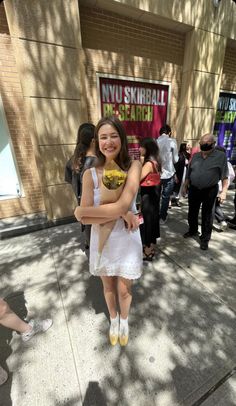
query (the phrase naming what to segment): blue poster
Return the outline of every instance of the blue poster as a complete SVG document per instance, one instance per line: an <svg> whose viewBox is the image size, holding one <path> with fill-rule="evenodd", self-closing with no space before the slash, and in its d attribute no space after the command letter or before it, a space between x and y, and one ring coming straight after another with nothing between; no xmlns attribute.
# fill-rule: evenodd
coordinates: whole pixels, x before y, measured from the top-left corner
<svg viewBox="0 0 236 406"><path fill-rule="evenodd" d="M217 108L215 124L214 129L214 134L217 138L217 144L224 147L226 149L227 159L234 165L236 165L236 94L231 93L221 92L219 98Z"/></svg>

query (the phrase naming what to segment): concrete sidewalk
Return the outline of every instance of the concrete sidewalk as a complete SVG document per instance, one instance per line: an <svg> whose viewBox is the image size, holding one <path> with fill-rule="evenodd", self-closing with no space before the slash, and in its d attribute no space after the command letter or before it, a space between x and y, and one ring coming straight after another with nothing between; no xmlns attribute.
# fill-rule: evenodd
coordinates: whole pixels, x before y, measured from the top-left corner
<svg viewBox="0 0 236 406"><path fill-rule="evenodd" d="M23 317L53 317L53 327L43 335L36 336L24 346L18 335L2 328L0 332L0 363L11 373L8 382L0 388L0 406L118 406L199 406L229 406L236 405L236 354L235 347L236 325L236 293L235 229L221 233L213 232L212 240L208 251L201 251L197 240L186 240L181 236L187 229L187 205L186 200L181 208L171 208L168 222L161 230L162 237L157 246L156 260L151 264L145 265L142 278L134 286L134 294L130 322L130 341L125 349L118 345L112 348L107 340L108 326L107 313L99 279L89 276L87 258L83 250L79 224L64 225L1 241L0 276L1 280L0 297L8 297L9 304ZM226 206L226 213L232 211L232 191ZM208 392L216 385L215 391Z"/></svg>

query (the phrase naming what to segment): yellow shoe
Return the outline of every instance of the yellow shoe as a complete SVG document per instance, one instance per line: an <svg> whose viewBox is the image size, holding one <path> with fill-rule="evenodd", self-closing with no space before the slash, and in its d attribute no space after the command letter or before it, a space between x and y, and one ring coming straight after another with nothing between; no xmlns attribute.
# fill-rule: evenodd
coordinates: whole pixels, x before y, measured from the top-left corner
<svg viewBox="0 0 236 406"><path fill-rule="evenodd" d="M119 342L121 346L126 346L128 344L129 334L128 318L126 319L121 319L120 321L119 338Z"/></svg>
<svg viewBox="0 0 236 406"><path fill-rule="evenodd" d="M121 346L126 346L128 343L129 336L127 335L122 335L124 336L119 336L119 342Z"/></svg>
<svg viewBox="0 0 236 406"><path fill-rule="evenodd" d="M109 334L110 343L113 347L114 346L117 344L118 340L118 335L115 335Z"/></svg>
<svg viewBox="0 0 236 406"><path fill-rule="evenodd" d="M110 328L109 333L109 337L111 345L114 346L116 345L118 341L119 329L119 315L117 314L116 318L112 319L111 320Z"/></svg>

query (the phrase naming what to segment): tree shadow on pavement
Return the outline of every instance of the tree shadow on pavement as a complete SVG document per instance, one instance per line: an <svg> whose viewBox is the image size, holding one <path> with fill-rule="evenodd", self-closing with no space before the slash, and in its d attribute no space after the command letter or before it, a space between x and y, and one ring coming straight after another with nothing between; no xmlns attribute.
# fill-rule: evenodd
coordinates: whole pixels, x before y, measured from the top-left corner
<svg viewBox="0 0 236 406"><path fill-rule="evenodd" d="M143 404L147 400L161 406L163 397L169 397L169 404L177 404L186 401L185 405L190 405L189 395L195 391L199 391L199 397L205 389L204 384L208 381L208 388L218 377L216 370L221 375L220 369L224 375L224 368L230 368L234 346L233 341L236 329L235 314L188 273L169 258L160 253L158 258L153 264L146 267L142 277L133 287L133 301L130 320L130 344L124 349L117 347L115 356L107 341L108 327L108 322L102 322L98 334L98 355L96 361L83 348L84 368L87 364L91 369L97 364L97 372L100 377L99 384L109 405L120 405ZM88 266L86 262L81 263L83 269L74 274L70 268L71 264L66 246L61 253L62 247L57 246L59 262L55 265L67 270L60 281L64 288L68 287L65 295L70 296L71 291L67 284L66 279L75 286L79 286L78 292L85 291L84 296L78 295L77 301L72 300L66 308L69 320L77 311L78 317L78 326L90 307L94 309L94 321L97 314L104 314L108 317L100 280L88 275ZM207 267L205 259L200 257L195 260ZM174 243L171 249L176 249ZM61 257L65 258L61 264ZM85 334L81 328L80 333ZM104 371L104 361L106 366Z"/></svg>
<svg viewBox="0 0 236 406"><path fill-rule="evenodd" d="M188 230L187 221L187 211L188 209L187 202L184 202L180 210L173 209L170 214L168 224L162 231L163 241L159 245L160 250L165 253L168 257L179 265L202 283L232 309L236 312L236 302L234 293L236 288L235 271L235 253L232 245L235 237L235 230L228 229L221 233L217 232L213 230L208 250L204 252L200 249L200 242L199 238L191 239L184 239L183 234ZM230 214L233 206L232 202L234 193L229 192L228 200L224 207L225 215ZM199 215L199 224L201 219Z"/></svg>
<svg viewBox="0 0 236 406"><path fill-rule="evenodd" d="M80 368L78 372L84 403L89 390L89 400L95 390L94 384L89 386L89 382L97 382L101 392L110 406L121 406L142 405L148 403L162 406L165 398L168 405L191 405L190 394L197 392L197 398L217 380L234 361L234 340L236 328L235 315L225 304L212 294L200 283L168 256L161 252L153 263L145 266L143 276L134 284L132 308L130 318L130 342L126 348L110 348L107 338L109 325L107 320L108 316L100 280L89 275L87 259L81 248L81 239L77 225L73 224L39 232L30 235L9 240L3 243L7 250L15 249L11 268L8 261L9 290L13 291L15 271L20 272L19 284L24 292L32 292L35 298L28 306L49 315L58 313L58 289L59 289L71 335L79 334L84 346L78 346L77 354ZM84 329L84 320L92 318L99 330L92 324L91 330ZM175 240L169 248L178 252L182 248ZM194 259L207 268L207 260L201 256ZM39 263L47 265L40 267L41 279L36 280ZM36 306L38 294L43 295L43 301ZM233 390L225 383L230 398ZM92 341L96 345L97 351L92 352ZM24 247L23 252L32 254L24 257L20 246ZM50 263L51 268L49 275L47 267Z"/></svg>
<svg viewBox="0 0 236 406"><path fill-rule="evenodd" d="M158 259L151 265L146 266L142 278L133 286L133 301L130 322L130 344L124 349L117 347L115 355L107 342L108 322L102 322L98 339L98 353L96 361L81 347L85 361L81 368L88 366L98 368L97 372L100 377L98 383L109 405L129 406L135 402L140 405L148 399L151 403L161 405L163 395L169 397L169 404L178 404L188 398L189 394L202 386L212 375L223 366L227 366L232 357L233 339L235 332L235 314L220 301L212 295L207 290L180 267L160 252ZM31 234L31 245L40 248L41 260L50 252L53 259L53 272L57 274L57 279L65 301L66 315L69 322L76 314L79 333L84 335L82 320L90 307L94 310L94 316L103 314L108 317L100 280L89 275L87 259L81 250L76 225L56 227L47 240L39 233ZM44 282L38 286L44 293L44 311L52 313L57 311L57 305L51 298L57 292L58 286L49 280L49 284ZM31 273L35 272L31 257ZM84 386L82 391L85 396L87 390ZM103 365L104 360L108 371ZM174 243L171 249L176 249ZM84 374L82 369L78 374ZM94 386L90 386L90 393ZM191 404L186 400L186 405Z"/></svg>
<svg viewBox="0 0 236 406"><path fill-rule="evenodd" d="M200 397L201 392L200 388L215 375L215 371L228 364L234 351L233 346L236 325L235 315L220 302L213 298L188 276L184 275L182 270L168 265L161 272L157 261L155 265L146 269L145 274L135 288L133 306L134 320L132 318L130 343L125 350L120 349L119 354L113 361L112 368L114 375L105 376L102 386L104 388L112 388L109 399L109 404L127 406L136 402L141 405L148 399L149 403L158 405L167 404L173 405L182 404L191 405L188 400L189 395L198 389ZM168 403L164 403L164 398L168 399Z"/></svg>
<svg viewBox="0 0 236 406"><path fill-rule="evenodd" d="M88 282L88 286L86 290L86 299L92 306L95 311L95 314L104 313L109 321L109 314L103 293L103 287L100 278L96 277L95 277L91 275Z"/></svg>

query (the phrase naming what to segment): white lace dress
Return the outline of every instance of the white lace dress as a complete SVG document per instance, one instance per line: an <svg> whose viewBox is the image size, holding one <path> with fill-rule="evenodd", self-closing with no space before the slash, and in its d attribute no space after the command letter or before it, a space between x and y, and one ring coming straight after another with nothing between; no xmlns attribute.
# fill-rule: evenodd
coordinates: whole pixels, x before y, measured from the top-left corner
<svg viewBox="0 0 236 406"><path fill-rule="evenodd" d="M101 258L98 266L98 245L99 235L98 233L99 225L92 225L91 231L90 248L90 273L96 276L119 276L130 280L137 279L141 276L142 270L142 244L139 229L133 232L127 230L123 219L118 219L115 224L107 240L103 249ZM100 192L96 170L95 168L90 168L94 184L94 206L98 206L100 202ZM135 199L134 199L131 210L135 212L136 211L135 204Z"/></svg>

